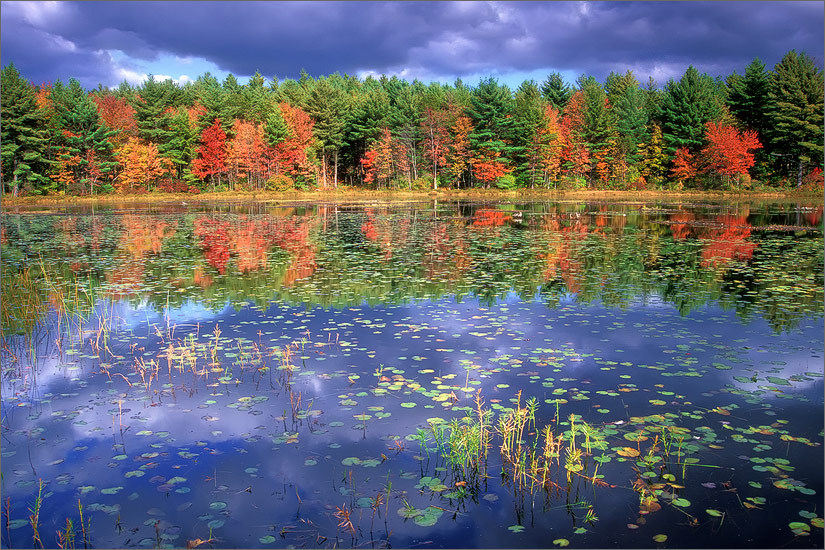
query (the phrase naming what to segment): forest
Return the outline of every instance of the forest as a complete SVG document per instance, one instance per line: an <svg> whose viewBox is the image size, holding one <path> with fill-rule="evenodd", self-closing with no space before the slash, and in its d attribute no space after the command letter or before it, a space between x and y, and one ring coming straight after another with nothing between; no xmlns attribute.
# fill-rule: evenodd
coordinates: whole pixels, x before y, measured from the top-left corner
<svg viewBox="0 0 825 550"><path fill-rule="evenodd" d="M553 72L541 84L527 80L514 91L489 76L476 85L411 82L393 76L361 79L347 74L313 78L303 70L299 79L267 80L258 72L244 86L231 74L221 83L209 73L183 85L150 77L140 85L86 90L77 81L31 84L11 63L2 68L0 87L2 103L2 193L16 195L91 195L115 193L311 190L349 188L409 190L486 188L507 189L762 189L823 188L823 72L808 55L791 50L771 71L757 57L740 73L715 78L690 66L679 80L670 80L660 88L652 78L642 85L631 71L609 74L603 83L584 74L572 85Z"/></svg>

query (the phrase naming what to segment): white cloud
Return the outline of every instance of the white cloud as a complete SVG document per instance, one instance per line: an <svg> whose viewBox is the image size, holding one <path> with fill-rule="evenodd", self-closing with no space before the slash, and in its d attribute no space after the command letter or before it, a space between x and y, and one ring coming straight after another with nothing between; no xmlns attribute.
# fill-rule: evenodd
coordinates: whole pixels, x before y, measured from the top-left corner
<svg viewBox="0 0 825 550"><path fill-rule="evenodd" d="M24 2L3 2L3 10L9 9L20 14L25 21L36 27L40 27L49 21L58 17L64 10L68 6L64 3L55 1L28 1Z"/></svg>

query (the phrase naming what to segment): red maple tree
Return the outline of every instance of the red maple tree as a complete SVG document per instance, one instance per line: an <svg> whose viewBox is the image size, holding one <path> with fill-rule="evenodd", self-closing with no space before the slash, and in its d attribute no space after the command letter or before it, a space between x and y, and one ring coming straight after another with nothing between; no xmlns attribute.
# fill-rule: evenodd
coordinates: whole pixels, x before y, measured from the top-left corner
<svg viewBox="0 0 825 550"><path fill-rule="evenodd" d="M740 175L746 174L748 169L754 165L754 156L751 151L762 147L755 132L749 130L741 133L734 127L720 123L708 122L706 126L706 138L708 143L702 151L702 157L706 171L718 174L726 178L736 176L738 181Z"/></svg>
<svg viewBox="0 0 825 550"><path fill-rule="evenodd" d="M225 147L226 139L226 135L220 126L219 119L216 118L211 126L204 129L201 136L201 145L198 151L198 157L192 161L193 168L192 172L199 178L203 180L210 176L214 186L214 176L217 176L218 185L220 182L220 175L226 171L226 151Z"/></svg>
<svg viewBox="0 0 825 550"><path fill-rule="evenodd" d="M686 147L677 149L673 167L671 170L671 174L682 184L685 180L693 178L697 172L693 156Z"/></svg>
<svg viewBox="0 0 825 550"><path fill-rule="evenodd" d="M476 157L473 158L472 163L473 173L478 180L488 187L490 183L495 181L504 175L510 172L511 168L507 167L504 162L499 160L500 154L498 151L492 151L481 147Z"/></svg>
<svg viewBox="0 0 825 550"><path fill-rule="evenodd" d="M110 139L116 145L124 144L131 137L137 136L138 127L135 117L135 110L128 102L125 98L118 98L112 95L108 95L101 97L93 94L92 98L96 105L100 116L103 121L109 128L120 131Z"/></svg>

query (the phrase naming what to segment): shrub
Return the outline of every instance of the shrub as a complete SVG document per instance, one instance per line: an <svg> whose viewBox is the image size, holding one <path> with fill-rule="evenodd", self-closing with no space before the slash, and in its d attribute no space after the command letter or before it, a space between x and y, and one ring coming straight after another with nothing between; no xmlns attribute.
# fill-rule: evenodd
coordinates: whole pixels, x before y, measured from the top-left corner
<svg viewBox="0 0 825 550"><path fill-rule="evenodd" d="M418 178L412 182L412 190L420 191L424 191L428 190L432 188L432 177L423 176Z"/></svg>
<svg viewBox="0 0 825 550"><path fill-rule="evenodd" d="M287 191L295 189L295 182L288 176L284 174L277 174L271 176L266 183L266 189L269 191Z"/></svg>
<svg viewBox="0 0 825 550"><path fill-rule="evenodd" d="M515 177L510 174L505 174L498 179L494 184L496 188L506 190L511 190L517 188L516 181Z"/></svg>

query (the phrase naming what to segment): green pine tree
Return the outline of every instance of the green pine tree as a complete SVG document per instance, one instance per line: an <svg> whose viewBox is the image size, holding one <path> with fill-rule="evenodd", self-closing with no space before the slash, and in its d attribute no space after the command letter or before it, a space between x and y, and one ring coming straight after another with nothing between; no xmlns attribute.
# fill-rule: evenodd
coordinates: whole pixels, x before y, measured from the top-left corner
<svg viewBox="0 0 825 550"><path fill-rule="evenodd" d="M514 156L520 153L521 148L514 144L516 130L514 126L515 120L512 115L514 108L514 99L512 93L506 85L499 85L495 78L491 77L480 81L479 85L472 90L470 98L471 102L467 112L475 129L470 133L469 138L472 150L477 151L486 150L499 155L496 161L509 167Z"/></svg>
<svg viewBox="0 0 825 550"><path fill-rule="evenodd" d="M790 51L775 67L770 79L769 94L770 107L769 112L770 128L769 135L777 157L779 166L788 174L795 170L797 175L797 186L801 185L803 173L806 167L823 165L823 72L815 66L813 60L805 54Z"/></svg>
<svg viewBox="0 0 825 550"><path fill-rule="evenodd" d="M83 192L88 189L89 194L94 194L96 188L105 188L105 181L112 178L117 164L113 157L113 145L109 138L118 132L109 128L101 121L96 104L76 79L70 79L67 87L59 81L54 84L51 94L54 108L54 124L59 131L57 141L62 150L61 158L76 157L80 160L74 167L75 181L79 186L78 191Z"/></svg>
<svg viewBox="0 0 825 550"><path fill-rule="evenodd" d="M675 154L676 149L686 147L692 153L697 153L704 145L705 126L706 122L719 120L723 114L723 99L719 97L719 88L715 80L706 74L701 74L691 65L679 82L670 81L666 84L658 118L661 120L663 133L669 155Z"/></svg>
<svg viewBox="0 0 825 550"><path fill-rule="evenodd" d="M47 142L47 135L43 127L43 120L37 106L34 88L19 73L12 63L0 72L0 116L2 120L0 127L0 163L2 163L3 193L7 189L15 195L22 191L35 194L43 193L52 183L46 175L50 164L45 157Z"/></svg>
<svg viewBox="0 0 825 550"><path fill-rule="evenodd" d="M542 97L556 109L562 111L572 96L573 92L570 87L564 81L560 73L554 72L549 75L541 85L541 91Z"/></svg>

